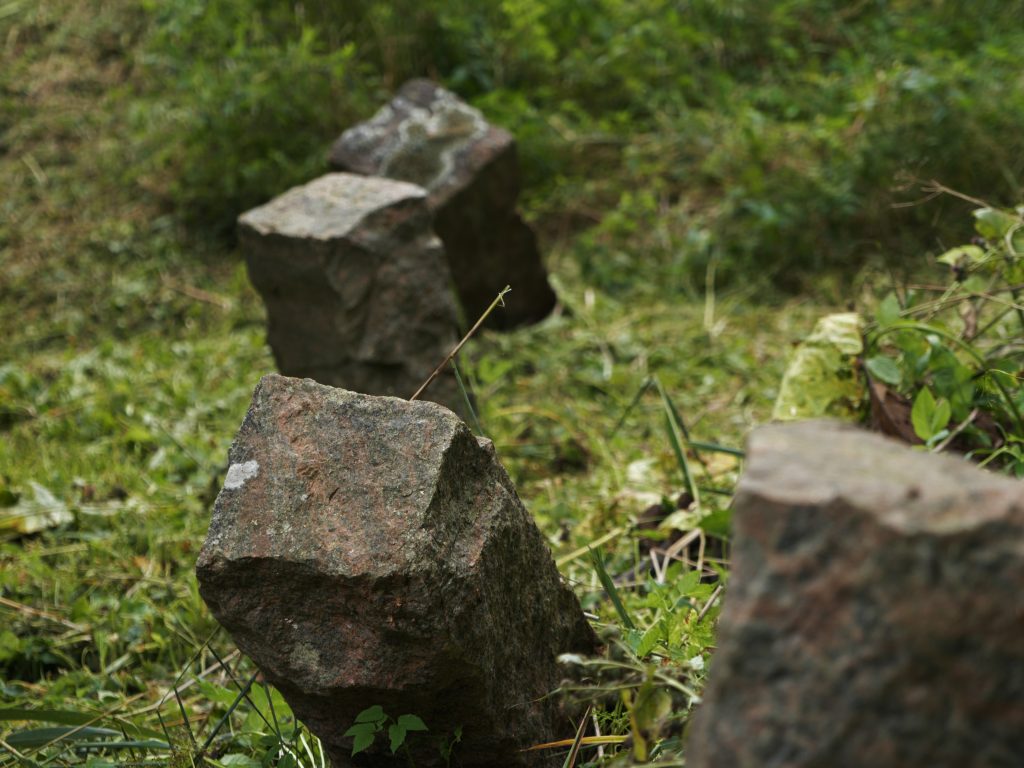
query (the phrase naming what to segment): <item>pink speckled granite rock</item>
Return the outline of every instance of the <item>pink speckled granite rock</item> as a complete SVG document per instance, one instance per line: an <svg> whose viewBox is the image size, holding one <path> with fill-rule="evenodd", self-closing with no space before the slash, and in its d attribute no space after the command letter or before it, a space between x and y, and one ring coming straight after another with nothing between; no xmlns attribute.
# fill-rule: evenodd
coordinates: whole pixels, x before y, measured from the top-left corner
<svg viewBox="0 0 1024 768"><path fill-rule="evenodd" d="M750 438L747 469L740 482L734 508L734 563L706 695L692 725L687 756L687 768L938 768L1020 766L1024 757L1024 484L984 472L960 458L930 455L853 427L823 421L761 427Z"/></svg>
<svg viewBox="0 0 1024 768"><path fill-rule="evenodd" d="M197 566L201 592L212 612L326 746L334 765L391 765L387 751L350 761L351 742L342 735L363 708L380 703L389 714L416 713L437 736L461 727L464 735L456 753L459 766L548 766L561 760L517 750L564 733L565 721L555 698L541 698L559 685L558 653L592 651L596 641L572 591L561 581L546 544L486 440L477 440L456 416L435 404L361 395L303 380L264 376L230 452L230 465ZM436 748L415 756L417 766L439 765Z"/></svg>

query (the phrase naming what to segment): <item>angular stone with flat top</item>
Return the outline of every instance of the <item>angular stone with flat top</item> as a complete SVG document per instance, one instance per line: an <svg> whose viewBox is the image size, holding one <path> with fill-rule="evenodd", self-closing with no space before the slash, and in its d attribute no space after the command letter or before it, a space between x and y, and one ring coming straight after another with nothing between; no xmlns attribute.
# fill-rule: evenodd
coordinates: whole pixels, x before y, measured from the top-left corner
<svg viewBox="0 0 1024 768"><path fill-rule="evenodd" d="M1024 484L985 472L960 458L928 454L853 427L828 421L761 427L749 440L748 461L734 504L733 568L706 694L690 731L687 756L688 768L886 768L1020 765L1024 751Z"/></svg>
<svg viewBox="0 0 1024 768"><path fill-rule="evenodd" d="M520 186L514 138L506 131L488 123L481 113L448 91L425 79L410 80L373 118L344 132L331 149L330 163L339 170L398 179L414 183L428 190L428 203L435 216L435 229L444 243L450 269L469 324L482 314L505 284L513 286L504 308L489 316L489 327L513 327L538 321L548 315L557 301L540 258L535 235L515 210Z"/></svg>
<svg viewBox="0 0 1024 768"><path fill-rule="evenodd" d="M378 704L390 715L416 714L428 725L427 737L410 739L416 766L444 766L435 741L462 728L452 764L473 768L561 765L562 758L519 750L570 733L573 726L551 693L561 681L556 657L563 652L591 653L596 641L572 591L562 582L543 538L517 496L489 441L475 438L459 418L436 404L362 395L273 374L262 379L230 452L230 465L197 566L201 594L215 616L289 702L297 715L323 742L334 765L407 765L383 747L351 761L352 740L343 735L360 711Z"/></svg>
<svg viewBox="0 0 1024 768"><path fill-rule="evenodd" d="M372 394L410 397L453 347L457 339L456 307L450 289L450 276L440 243L433 234L425 190L409 183L334 172L291 190L239 218L239 235L251 280L265 301L268 315L268 339L281 373ZM435 381L424 396L459 411L464 404L450 371Z"/></svg>

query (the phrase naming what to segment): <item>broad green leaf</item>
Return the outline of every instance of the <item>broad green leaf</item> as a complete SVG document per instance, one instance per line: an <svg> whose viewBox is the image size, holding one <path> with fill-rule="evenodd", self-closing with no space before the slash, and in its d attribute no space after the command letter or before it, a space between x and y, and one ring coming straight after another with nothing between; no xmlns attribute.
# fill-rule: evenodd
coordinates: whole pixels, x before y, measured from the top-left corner
<svg viewBox="0 0 1024 768"><path fill-rule="evenodd" d="M391 752L396 753L399 747L405 742L406 736L406 729L396 723L389 726L388 731Z"/></svg>
<svg viewBox="0 0 1024 768"><path fill-rule="evenodd" d="M977 245L966 245L950 249L936 259L941 263L947 264L953 267L973 265L984 260L985 256L985 251Z"/></svg>
<svg viewBox="0 0 1024 768"><path fill-rule="evenodd" d="M376 722L366 722L364 723L358 723L351 726L347 729L343 735L343 737L357 737L362 734L368 733L373 734L379 730L379 724Z"/></svg>
<svg viewBox="0 0 1024 768"><path fill-rule="evenodd" d="M898 300L895 294L890 293L881 301L876 311L875 317L880 327L885 328L890 326L900 319L901 308Z"/></svg>
<svg viewBox="0 0 1024 768"><path fill-rule="evenodd" d="M93 722L97 719L97 715L67 710L35 709L11 708L7 709L0 709L0 721L38 721L58 723L66 725L78 725Z"/></svg>
<svg viewBox="0 0 1024 768"><path fill-rule="evenodd" d="M294 717L290 708L280 692L273 688L265 685L253 687L249 692L249 697L252 707L245 720L243 727L244 731L260 732L269 729L274 732L290 733L294 726Z"/></svg>
<svg viewBox="0 0 1024 768"><path fill-rule="evenodd" d="M941 398L937 401L935 411L932 416L931 428L932 436L934 436L945 429L949 422L951 415L951 407L949 401L944 398Z"/></svg>
<svg viewBox="0 0 1024 768"><path fill-rule="evenodd" d="M663 619L650 626L640 638L634 650L637 656L642 659L648 655L654 648L659 640L665 636L665 629Z"/></svg>
<svg viewBox="0 0 1024 768"><path fill-rule="evenodd" d="M686 572L675 586L676 591L680 594L685 595L689 595L699 586L701 577L700 572L694 569Z"/></svg>
<svg viewBox="0 0 1024 768"><path fill-rule="evenodd" d="M261 764L259 760L251 756L239 753L233 753L222 756L218 761L222 765L231 768L258 768Z"/></svg>
<svg viewBox="0 0 1024 768"><path fill-rule="evenodd" d="M1016 229L1010 237L1010 245L1014 253L1011 255L1018 256L1024 256L1024 226L1023 226Z"/></svg>
<svg viewBox="0 0 1024 768"><path fill-rule="evenodd" d="M404 714L399 717L397 721L399 725L403 727L408 731L428 731L427 727L421 718L412 714Z"/></svg>
<svg viewBox="0 0 1024 768"><path fill-rule="evenodd" d="M357 723L367 723L372 722L376 723L384 721L387 717L381 705L373 705L359 713L354 721Z"/></svg>
<svg viewBox="0 0 1024 768"><path fill-rule="evenodd" d="M889 357L884 355L876 355L869 358L865 361L865 366L868 372L873 378L895 387L899 386L902 381L902 373L897 363Z"/></svg>
<svg viewBox="0 0 1024 768"><path fill-rule="evenodd" d="M932 424L936 409L936 401L928 388L924 387L919 392L914 401L911 412L911 420L916 435L923 441L927 442L934 433Z"/></svg>
<svg viewBox="0 0 1024 768"><path fill-rule="evenodd" d="M730 538L731 532L731 508L727 507L723 507L708 514L699 520L698 525L706 534L725 539Z"/></svg>
<svg viewBox="0 0 1024 768"><path fill-rule="evenodd" d="M632 714L641 730L646 731L655 731L659 723L671 714L672 704L671 694L663 688L645 684L639 689Z"/></svg>
<svg viewBox="0 0 1024 768"><path fill-rule="evenodd" d="M4 739L12 746L18 749L40 747L56 740L77 742L101 739L121 738L122 734L118 731L106 728L88 727L63 727L56 727L32 729L13 732Z"/></svg>
<svg viewBox="0 0 1024 768"><path fill-rule="evenodd" d="M353 756L365 750L372 745L374 738L374 731L369 732L361 732L355 736L351 755Z"/></svg>
<svg viewBox="0 0 1024 768"><path fill-rule="evenodd" d="M81 725L89 723L96 723L100 716L92 713L67 710L41 709L8 708L0 710L0 721L32 721L58 723L65 725ZM118 726L126 732L134 735L143 736L159 740L163 735L160 731L125 722L118 722Z"/></svg>
<svg viewBox="0 0 1024 768"><path fill-rule="evenodd" d="M974 371L966 365L954 354L947 349L936 349L929 367L932 387L937 397L949 399L953 418L960 420L965 418L973 406L975 390Z"/></svg>
<svg viewBox="0 0 1024 768"><path fill-rule="evenodd" d="M229 707L235 703L238 697L238 692L209 682L204 680L197 680L197 686L202 692L205 697L211 701Z"/></svg>
<svg viewBox="0 0 1024 768"><path fill-rule="evenodd" d="M1018 226L1022 223L1021 218L1001 210L992 208L983 208L974 210L973 214L976 220L975 227L979 234L988 239L994 240L1003 238L1013 227Z"/></svg>

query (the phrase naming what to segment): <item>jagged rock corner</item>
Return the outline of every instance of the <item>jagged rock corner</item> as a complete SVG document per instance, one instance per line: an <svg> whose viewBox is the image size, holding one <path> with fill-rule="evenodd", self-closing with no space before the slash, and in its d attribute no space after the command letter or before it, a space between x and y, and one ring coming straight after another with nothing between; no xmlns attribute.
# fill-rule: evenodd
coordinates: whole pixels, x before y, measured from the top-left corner
<svg viewBox="0 0 1024 768"><path fill-rule="evenodd" d="M553 765L551 757L518 750L571 732L572 725L555 697L544 698L562 679L556 659L563 652L592 653L597 642L573 592L562 582L546 544L487 441L475 438L463 422L438 404L361 395L299 379L272 375L262 378L230 453L230 465L197 566L201 594L218 620L325 745L334 766L391 764L387 751L350 759L351 742L341 736L361 710L378 703L390 714L420 715L435 736L463 728L456 763L465 767ZM418 766L440 765L436 748L415 754Z"/></svg>
<svg viewBox="0 0 1024 768"><path fill-rule="evenodd" d="M482 314L505 285L513 286L504 309L489 316L488 327L509 328L537 322L550 314L557 300L549 284L534 233L515 209L521 186L514 138L505 130L488 123L482 113L461 101L456 95L425 79L415 79L403 85L391 101L368 121L346 130L332 147L329 158L332 167L342 171L393 178L417 184L429 191L428 203L435 216L434 228L444 244L456 290L469 324Z"/></svg>
<svg viewBox="0 0 1024 768"><path fill-rule="evenodd" d="M1021 766L1024 753L1024 484L987 473L958 458L926 454L850 426L818 421L763 427L753 433L734 506L733 569L704 701L695 715L688 742L687 768L884 768L986 766Z"/></svg>

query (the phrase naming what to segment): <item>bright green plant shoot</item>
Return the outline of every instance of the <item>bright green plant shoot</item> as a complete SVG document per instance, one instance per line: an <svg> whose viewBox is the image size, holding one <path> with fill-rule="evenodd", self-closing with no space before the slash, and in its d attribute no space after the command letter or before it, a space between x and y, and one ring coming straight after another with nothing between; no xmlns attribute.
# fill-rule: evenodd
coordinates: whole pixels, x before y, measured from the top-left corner
<svg viewBox="0 0 1024 768"><path fill-rule="evenodd" d="M406 743L408 733L428 730L422 719L413 714L403 714L393 722L380 705L373 705L358 714L353 725L345 732L344 736L353 738L352 756L356 755L372 746L377 734L382 732L387 725L390 750L395 755Z"/></svg>

